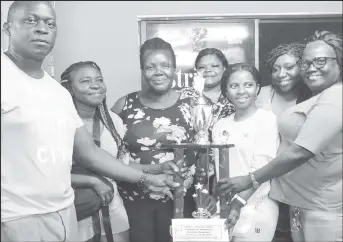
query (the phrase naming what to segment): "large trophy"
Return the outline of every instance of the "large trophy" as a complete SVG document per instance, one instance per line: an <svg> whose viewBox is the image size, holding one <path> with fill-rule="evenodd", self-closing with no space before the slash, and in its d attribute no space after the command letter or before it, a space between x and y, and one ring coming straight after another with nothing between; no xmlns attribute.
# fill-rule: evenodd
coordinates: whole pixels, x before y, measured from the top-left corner
<svg viewBox="0 0 343 242"><path fill-rule="evenodd" d="M195 176L195 194L193 194L197 209L192 214L195 219L184 219L183 211L184 203L184 194L183 179L181 173L175 174L174 181L182 185L174 190L174 218L172 221L171 232L173 237L173 241L228 241L229 237L224 223L228 215L228 208L225 197L220 197L220 217L211 219L212 215L206 209L206 199L209 194L209 183L208 174L210 149L215 148L219 148L219 177L229 173L229 148L234 146L231 144L211 144L209 134L209 128L212 124L213 119L212 110L212 106L208 100L204 97L203 92L205 81L200 72L194 79L194 87L197 91L199 95L194 101L191 106L191 119L195 133L194 139L194 143L168 144L160 144L158 148L174 148L174 162L184 160L184 149L193 149L197 154L197 160L196 169L204 170L206 175Z"/></svg>

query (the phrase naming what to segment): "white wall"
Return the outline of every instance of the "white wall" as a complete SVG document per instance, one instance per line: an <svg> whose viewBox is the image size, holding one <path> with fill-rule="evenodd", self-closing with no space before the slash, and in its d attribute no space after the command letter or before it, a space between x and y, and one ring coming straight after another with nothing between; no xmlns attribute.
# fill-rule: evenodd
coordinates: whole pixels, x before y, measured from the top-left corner
<svg viewBox="0 0 343 242"><path fill-rule="evenodd" d="M3 25L5 21L6 23L7 17L8 10L10 6L13 2L14 1L1 1L1 29L3 29ZM2 31L1 34L1 48L4 52L7 49L8 45L8 38L6 34Z"/></svg>
<svg viewBox="0 0 343 242"><path fill-rule="evenodd" d="M102 69L104 77L108 87L108 102L110 106L120 97L130 92L141 89L139 83L140 75L139 62L138 29L137 15L155 15L212 14L261 13L271 14L280 13L342 13L342 1L323 1L315 2L309 1L275 2L261 1L253 2L245 1L241 2L231 1L201 1L197 2L183 1L165 1L152 2L148 1L136 2L110 2L92 1L88 2L78 1L56 1L56 7L58 28L58 35L55 48L53 52L54 57L56 78L58 78L64 69L74 62L85 60L91 60L97 62Z"/></svg>

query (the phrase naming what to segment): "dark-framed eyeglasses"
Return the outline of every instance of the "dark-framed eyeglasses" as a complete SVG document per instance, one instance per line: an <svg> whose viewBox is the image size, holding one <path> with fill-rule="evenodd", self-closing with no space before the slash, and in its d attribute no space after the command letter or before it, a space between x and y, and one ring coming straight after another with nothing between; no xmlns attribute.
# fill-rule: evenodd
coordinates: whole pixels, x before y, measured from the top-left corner
<svg viewBox="0 0 343 242"><path fill-rule="evenodd" d="M313 64L314 67L318 69L320 69L324 67L327 63L328 60L333 60L338 59L335 57L319 57L315 58L311 61L302 59L297 62L299 69L303 71L307 70Z"/></svg>

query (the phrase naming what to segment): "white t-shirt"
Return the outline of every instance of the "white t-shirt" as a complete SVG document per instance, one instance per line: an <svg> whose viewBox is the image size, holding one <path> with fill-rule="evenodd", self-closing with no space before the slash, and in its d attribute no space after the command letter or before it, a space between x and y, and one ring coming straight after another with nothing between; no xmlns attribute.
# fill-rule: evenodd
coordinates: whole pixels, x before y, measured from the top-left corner
<svg viewBox="0 0 343 242"><path fill-rule="evenodd" d="M220 120L213 126L213 140L215 144L226 143L230 143L235 145L235 147L229 149L229 176L232 177L248 175L248 173L257 170L265 165L276 156L279 143L279 137L277 125L277 118L272 112L264 109L258 108L256 112L250 117L242 121L234 121L234 114ZM247 202L248 204L252 204L269 193L270 187L270 183L269 181L262 184L254 193ZM219 174L219 154L217 149L215 149L216 172ZM218 174L217 179L221 179Z"/></svg>
<svg viewBox="0 0 343 242"><path fill-rule="evenodd" d="M12 220L31 215L48 213L60 210L72 205L74 200L74 194L71 184L71 171L74 137L77 128L83 126L83 122L78 115L69 92L45 72L44 78L34 79L19 69L6 55L2 54L1 59L1 222Z"/></svg>

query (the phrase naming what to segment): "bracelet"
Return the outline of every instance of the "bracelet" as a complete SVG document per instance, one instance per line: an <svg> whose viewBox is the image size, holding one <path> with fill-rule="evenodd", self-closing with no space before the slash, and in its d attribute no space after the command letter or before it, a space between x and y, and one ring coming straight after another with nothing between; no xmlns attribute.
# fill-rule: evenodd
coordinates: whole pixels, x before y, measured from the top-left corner
<svg viewBox="0 0 343 242"><path fill-rule="evenodd" d="M232 200L237 199L241 204L242 202L242 204L244 207L247 203L243 198L236 194L235 194L231 201L234 201Z"/></svg>
<svg viewBox="0 0 343 242"><path fill-rule="evenodd" d="M141 176L141 177L137 183L137 186L142 187L144 186L144 183L147 177L148 172L144 170L142 171L143 173Z"/></svg>
<svg viewBox="0 0 343 242"><path fill-rule="evenodd" d="M257 182L253 173L249 172L249 175L252 182L252 184L255 189L259 188L260 184Z"/></svg>

